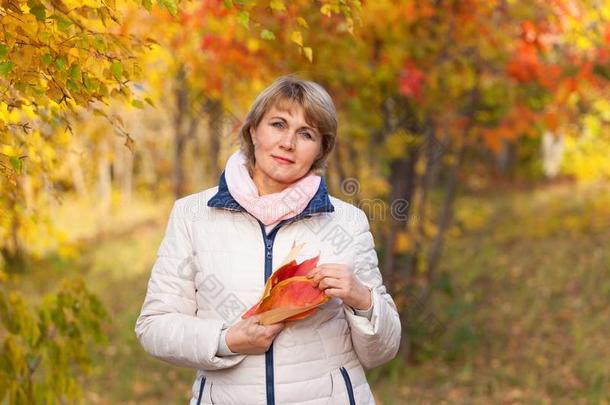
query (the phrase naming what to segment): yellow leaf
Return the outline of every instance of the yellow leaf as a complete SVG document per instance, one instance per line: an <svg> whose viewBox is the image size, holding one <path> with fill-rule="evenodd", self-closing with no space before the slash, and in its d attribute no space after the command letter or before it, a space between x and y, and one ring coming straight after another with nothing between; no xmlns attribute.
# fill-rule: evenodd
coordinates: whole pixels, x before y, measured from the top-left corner
<svg viewBox="0 0 610 405"><path fill-rule="evenodd" d="M322 6L320 10L321 14L325 15L329 17L331 16L332 5L326 4Z"/></svg>
<svg viewBox="0 0 610 405"><path fill-rule="evenodd" d="M272 9L278 11L285 11L286 9L286 8L283 1L279 0L272 0L270 3L271 10Z"/></svg>
<svg viewBox="0 0 610 405"><path fill-rule="evenodd" d="M297 23L308 30L309 26L307 22L304 18L300 17L297 18Z"/></svg>
<svg viewBox="0 0 610 405"><path fill-rule="evenodd" d="M104 5L101 1L93 0L81 0L81 7L83 6L87 6L93 8L98 8L104 6Z"/></svg>
<svg viewBox="0 0 610 405"><path fill-rule="evenodd" d="M438 231L438 227L434 224L430 222L424 222L424 224L423 226L425 235L429 237L435 237Z"/></svg>
<svg viewBox="0 0 610 405"><path fill-rule="evenodd" d="M398 233L395 243L395 246L394 251L397 253L403 253L407 252L411 250L413 244L413 240L411 236L406 232L402 232Z"/></svg>
<svg viewBox="0 0 610 405"><path fill-rule="evenodd" d="M307 59L310 61L308 62L313 62L313 52L311 47L304 47L303 50Z"/></svg>
<svg viewBox="0 0 610 405"><path fill-rule="evenodd" d="M79 61L80 56L79 51L75 46L74 48L70 48L67 53L68 58L67 59L70 64L76 62L74 61Z"/></svg>
<svg viewBox="0 0 610 405"><path fill-rule="evenodd" d="M20 27L21 28L29 35L34 36L38 31L38 22L35 16L31 14L25 14L20 17L21 22Z"/></svg>
<svg viewBox="0 0 610 405"><path fill-rule="evenodd" d="M246 45L249 51L254 52L258 51L260 47L260 41L259 41L256 39L251 37L249 38L248 39Z"/></svg>
<svg viewBox="0 0 610 405"><path fill-rule="evenodd" d="M259 314L259 320L260 324L265 325L270 325L310 310L319 306L323 304L329 300L325 300L325 302L321 303L317 303L302 307L298 308L277 308L266 311Z"/></svg>
<svg viewBox="0 0 610 405"><path fill-rule="evenodd" d="M291 40L296 43L300 46L302 47L303 46L303 42L302 33L299 31L293 31L291 35Z"/></svg>
<svg viewBox="0 0 610 405"><path fill-rule="evenodd" d="M124 145L129 149L131 153L134 153L135 149L135 141L128 135L130 134L126 134L126 137Z"/></svg>

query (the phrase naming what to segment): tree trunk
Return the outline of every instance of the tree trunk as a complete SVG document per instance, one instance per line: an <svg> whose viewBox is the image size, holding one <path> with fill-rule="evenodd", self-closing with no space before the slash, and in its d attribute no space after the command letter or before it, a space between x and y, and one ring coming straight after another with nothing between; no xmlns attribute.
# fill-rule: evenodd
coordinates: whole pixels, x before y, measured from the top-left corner
<svg viewBox="0 0 610 405"><path fill-rule="evenodd" d="M208 125L209 144L208 159L208 172L215 180L220 176L221 168L218 163L221 146L221 142L224 132L223 124L224 120L224 113L222 103L220 100L209 100L207 102L206 111L207 109L209 118Z"/></svg>
<svg viewBox="0 0 610 405"><path fill-rule="evenodd" d="M102 139L100 145L100 151L98 161L98 185L99 205L102 216L108 215L111 204L111 194L112 190L111 175L111 169L109 155L109 148L106 139Z"/></svg>
<svg viewBox="0 0 610 405"><path fill-rule="evenodd" d="M390 288L403 274L399 274L399 270L403 268L404 260L404 253L395 253L394 248L399 230L405 228L411 213L412 203L412 199L415 189L415 166L419 156L419 151L415 148L411 148L407 155L391 163L390 182L391 187L390 204L390 228L385 248L386 248L384 275L388 278Z"/></svg>
<svg viewBox="0 0 610 405"><path fill-rule="evenodd" d="M174 158L173 175L174 197L179 198L185 195L187 191L185 176L183 165L185 148L187 139L182 133L175 134L174 147Z"/></svg>
<svg viewBox="0 0 610 405"><path fill-rule="evenodd" d="M188 113L188 96L185 81L185 70L182 65L178 70L175 80L175 85L174 92L176 107L174 113L174 163L172 172L173 188L175 198L181 198L186 192L186 182L183 163L184 163L184 155L187 139L186 132L184 126L185 117Z"/></svg>
<svg viewBox="0 0 610 405"><path fill-rule="evenodd" d="M123 171L122 175L121 184L121 188L123 199L126 203L131 202L133 186L133 165L134 157L132 152L126 147L122 146Z"/></svg>
<svg viewBox="0 0 610 405"><path fill-rule="evenodd" d="M449 145L445 143L438 142L436 135L436 127L433 122L428 122L425 132L426 139L422 148L425 158L425 166L424 173L417 179L417 204L416 202L417 218L406 225L410 232L417 235L414 244L408 265L405 271L405 282L409 285L414 285L413 275L416 274L419 263L420 255L423 248L421 242L425 235L425 230L424 226L427 216L427 212L428 196L430 191L434 186L437 180L441 165L442 157L446 151Z"/></svg>
<svg viewBox="0 0 610 405"><path fill-rule="evenodd" d="M76 191L79 197L84 197L87 193L82 167L80 163L80 159L76 153L69 153L68 158L68 163L72 177L73 183Z"/></svg>
<svg viewBox="0 0 610 405"><path fill-rule="evenodd" d="M543 170L546 177L552 180L558 173L563 159L564 149L564 138L563 134L556 135L549 131L547 131L543 134L542 143L542 150Z"/></svg>

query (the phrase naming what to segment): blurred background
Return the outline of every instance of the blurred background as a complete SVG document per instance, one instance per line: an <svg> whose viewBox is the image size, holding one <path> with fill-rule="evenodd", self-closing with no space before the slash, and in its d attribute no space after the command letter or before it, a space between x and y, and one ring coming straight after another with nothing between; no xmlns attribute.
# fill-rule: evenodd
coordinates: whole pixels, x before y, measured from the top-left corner
<svg viewBox="0 0 610 405"><path fill-rule="evenodd" d="M451 0L191 1L13 0L0 5L0 404L182 404L189 400L194 371L170 366L143 353L133 330L173 200L215 186L229 154L238 148L237 132L255 96L279 75L293 73L322 84L333 97L339 116L338 140L325 176L331 194L362 208L369 215L384 280L400 310L404 337L396 360L366 373L379 404L610 404L610 99L610 2L589 0Z"/></svg>

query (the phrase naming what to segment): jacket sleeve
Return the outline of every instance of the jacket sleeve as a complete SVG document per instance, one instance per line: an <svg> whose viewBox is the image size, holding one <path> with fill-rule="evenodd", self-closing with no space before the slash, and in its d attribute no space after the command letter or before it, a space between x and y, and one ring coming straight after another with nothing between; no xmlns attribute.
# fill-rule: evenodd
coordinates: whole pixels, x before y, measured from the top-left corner
<svg viewBox="0 0 610 405"><path fill-rule="evenodd" d="M192 247L182 202L178 200L173 206L163 239L158 251L156 260L152 268L145 299L135 326L135 332L139 341L147 353L159 359L178 366L206 370L213 370L233 367L245 358L246 354L224 357L216 356L222 329L228 327L221 319L201 319L196 316L197 308L193 266L185 265L191 259Z"/></svg>
<svg viewBox="0 0 610 405"><path fill-rule="evenodd" d="M401 322L395 303L383 284L382 277L378 267L378 258L374 246L374 240L369 228L368 218L362 210L358 209L358 218L354 232L353 242L355 246L354 272L360 281L371 290L372 302L372 313L370 319L355 314L351 307L343 305L345 315L350 326L352 340L355 352L364 368L369 369L388 362L396 356L400 345L401 335Z"/></svg>

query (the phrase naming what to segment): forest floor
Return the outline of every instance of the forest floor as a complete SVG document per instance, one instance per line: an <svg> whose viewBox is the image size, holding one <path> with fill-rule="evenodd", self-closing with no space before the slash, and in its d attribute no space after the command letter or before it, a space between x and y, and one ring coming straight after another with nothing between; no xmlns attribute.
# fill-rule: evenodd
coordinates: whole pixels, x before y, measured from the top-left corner
<svg viewBox="0 0 610 405"><path fill-rule="evenodd" d="M444 328L442 336L427 345L424 337L418 337L421 350L417 362L406 364L397 359L367 373L379 404L610 404L610 201L610 188L600 184L583 187L565 184L529 189L499 189L474 191L460 197L456 205L455 224L446 245L439 272L442 287L434 295L432 310ZM111 318L104 328L110 343L95 353L95 365L90 376L84 380L85 404L184 404L188 402L195 371L166 364L147 355L136 340L134 326L143 301L151 268L162 237L171 204L170 200L149 202L136 201L101 219L90 208L95 202L66 202L54 216L70 237L81 239L80 257L71 259L51 258L45 261L45 272L37 271L23 287L38 296L52 288L59 276L81 275L106 306ZM74 212L82 213L75 228Z"/></svg>

